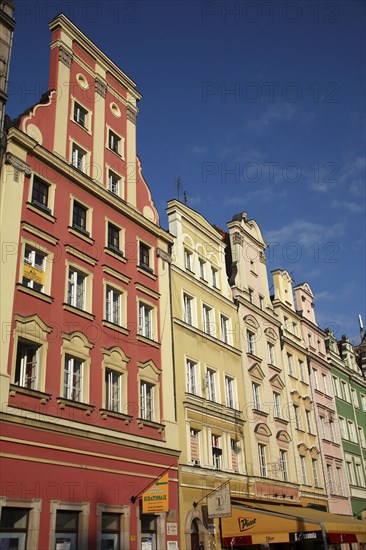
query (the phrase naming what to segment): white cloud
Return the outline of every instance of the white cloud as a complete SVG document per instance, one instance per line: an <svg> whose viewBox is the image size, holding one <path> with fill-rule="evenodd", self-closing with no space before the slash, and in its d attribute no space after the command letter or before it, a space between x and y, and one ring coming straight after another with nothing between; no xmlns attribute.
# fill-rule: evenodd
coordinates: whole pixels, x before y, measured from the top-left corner
<svg viewBox="0 0 366 550"><path fill-rule="evenodd" d="M366 158L364 157L358 156L348 161L341 166L334 162L330 163L325 163L319 168L319 172L312 182L310 187L315 191L322 192L326 192L335 187L343 185L347 187L347 191L356 196L362 196L365 192L365 176Z"/></svg>
<svg viewBox="0 0 366 550"><path fill-rule="evenodd" d="M297 243L298 245L303 246L310 247L321 240L322 243L327 242L332 242L336 243L336 239L344 233L344 227L343 223L337 223L333 225L324 225L317 223L313 223L305 220L299 219L278 229L266 231L263 231L267 243L280 243L282 246L291 242Z"/></svg>
<svg viewBox="0 0 366 550"><path fill-rule="evenodd" d="M354 213L359 212L364 212L365 209L363 205L358 203L350 202L345 201L333 200L330 206L333 208L342 208L349 211Z"/></svg>

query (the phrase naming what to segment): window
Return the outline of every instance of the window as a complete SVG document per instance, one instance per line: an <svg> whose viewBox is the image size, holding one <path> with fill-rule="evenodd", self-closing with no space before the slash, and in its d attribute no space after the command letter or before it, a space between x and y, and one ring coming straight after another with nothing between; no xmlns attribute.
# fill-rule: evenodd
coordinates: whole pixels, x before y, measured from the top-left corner
<svg viewBox="0 0 366 550"><path fill-rule="evenodd" d="M285 315L284 317L284 326L285 330L289 330L289 320Z"/></svg>
<svg viewBox="0 0 366 550"><path fill-rule="evenodd" d="M353 485L354 483L354 474L353 465L351 461L347 461L346 463L347 467L347 471L348 479L349 483Z"/></svg>
<svg viewBox="0 0 366 550"><path fill-rule="evenodd" d="M264 300L263 296L259 295L259 305L260 309L264 310L262 309L264 309Z"/></svg>
<svg viewBox="0 0 366 550"><path fill-rule="evenodd" d="M113 151L118 154L120 154L121 148L121 138L115 134L112 130L109 130L108 135L108 147Z"/></svg>
<svg viewBox="0 0 366 550"><path fill-rule="evenodd" d="M254 409L257 410L261 410L260 393L260 386L257 384L252 382L253 405Z"/></svg>
<svg viewBox="0 0 366 550"><path fill-rule="evenodd" d="M208 400L212 401L216 401L216 390L215 383L216 373L215 371L211 369L207 369L206 374L206 396Z"/></svg>
<svg viewBox="0 0 366 550"><path fill-rule="evenodd" d="M247 345L248 353L255 355L255 334L247 330Z"/></svg>
<svg viewBox="0 0 366 550"><path fill-rule="evenodd" d="M153 339L152 324L152 307L149 306L143 303L139 303L139 334L151 340Z"/></svg>
<svg viewBox="0 0 366 550"><path fill-rule="evenodd" d="M329 420L329 424L330 438L332 442L335 442L335 438L334 425L333 420Z"/></svg>
<svg viewBox="0 0 366 550"><path fill-rule="evenodd" d="M78 546L78 534L79 512L70 511L66 510L57 510L56 519L55 548L68 548L68 550L77 550Z"/></svg>
<svg viewBox="0 0 366 550"><path fill-rule="evenodd" d="M312 429L311 416L311 412L307 410L306 411L306 417L308 432L311 433L312 433Z"/></svg>
<svg viewBox="0 0 366 550"><path fill-rule="evenodd" d="M67 302L68 304L81 310L86 310L86 281L87 277L82 273L73 268L69 267L68 278L68 289Z"/></svg>
<svg viewBox="0 0 366 550"><path fill-rule="evenodd" d="M87 235L90 233L87 230L87 208L74 200L73 206L73 210L72 227L77 230Z"/></svg>
<svg viewBox="0 0 366 550"><path fill-rule="evenodd" d="M315 389L319 390L319 384L318 373L317 369L312 368L314 369L312 369L313 374L313 378L314 384Z"/></svg>
<svg viewBox="0 0 366 550"><path fill-rule="evenodd" d="M322 345L320 340L317 341L318 350L321 354L322 352Z"/></svg>
<svg viewBox="0 0 366 550"><path fill-rule="evenodd" d="M140 409L141 418L150 421L154 421L154 385L141 380L140 387Z"/></svg>
<svg viewBox="0 0 366 550"><path fill-rule="evenodd" d="M39 367L40 362L39 359L40 346L28 341L22 340L18 340L15 374L14 383L18 386L36 390L38 389Z"/></svg>
<svg viewBox="0 0 366 550"><path fill-rule="evenodd" d="M41 180L36 176L34 176L33 180L32 195L31 202L35 205L50 213L51 211L48 206L49 196L49 185Z"/></svg>
<svg viewBox="0 0 366 550"><path fill-rule="evenodd" d="M274 416L277 418L281 418L281 401L280 394L275 392L273 393L274 411Z"/></svg>
<svg viewBox="0 0 366 550"><path fill-rule="evenodd" d="M300 456L300 461L302 477L302 483L305 485L307 485L307 480L306 461L306 457L304 456Z"/></svg>
<svg viewBox="0 0 366 550"><path fill-rule="evenodd" d="M219 287L218 282L218 270L216 268L212 267L211 266L212 281L212 285L214 288L218 288Z"/></svg>
<svg viewBox="0 0 366 550"><path fill-rule="evenodd" d="M296 336L298 336L298 327L297 323L293 322L293 334Z"/></svg>
<svg viewBox="0 0 366 550"><path fill-rule="evenodd" d="M106 409L116 412L121 412L121 388L122 376L121 374L107 368L105 371L106 397Z"/></svg>
<svg viewBox="0 0 366 550"><path fill-rule="evenodd" d="M252 304L254 301L254 293L253 289L249 288L248 289L249 300Z"/></svg>
<svg viewBox="0 0 366 550"><path fill-rule="evenodd" d="M365 436L363 427L358 426L360 427L358 427L359 440L361 447L364 448L366 447Z"/></svg>
<svg viewBox="0 0 366 550"><path fill-rule="evenodd" d="M76 122L83 127L86 128L87 124L87 119L88 111L81 106L81 105L76 102L74 102L74 111L73 118L75 122Z"/></svg>
<svg viewBox="0 0 366 550"><path fill-rule="evenodd" d="M351 396L352 402L354 406L354 407L359 408L359 404L356 391L353 389L351 389Z"/></svg>
<svg viewBox="0 0 366 550"><path fill-rule="evenodd" d="M339 417L340 434L342 439L348 439L348 432L345 420L343 417Z"/></svg>
<svg viewBox="0 0 366 550"><path fill-rule="evenodd" d="M304 361L299 360L300 381L304 382L306 381L305 374L305 368Z"/></svg>
<svg viewBox="0 0 366 550"><path fill-rule="evenodd" d="M193 323L193 314L192 310L193 298L187 294L185 292L183 295L183 302L184 312L183 310L184 318L184 322L190 325L194 324Z"/></svg>
<svg viewBox="0 0 366 550"><path fill-rule="evenodd" d="M207 334L211 334L212 332L213 327L211 325L211 314L212 310L209 306L205 305L203 305L203 331Z"/></svg>
<svg viewBox="0 0 366 550"><path fill-rule="evenodd" d="M106 290L106 320L111 323L121 326L122 324L122 309L121 305L122 297L122 293L111 287L107 285Z"/></svg>
<svg viewBox="0 0 366 550"><path fill-rule="evenodd" d="M308 336L308 341L309 347L312 347L313 349L313 339L312 334L309 333Z"/></svg>
<svg viewBox="0 0 366 550"><path fill-rule="evenodd" d="M25 548L28 526L30 509L3 506L1 510L0 531L0 548L25 550Z"/></svg>
<svg viewBox="0 0 366 550"><path fill-rule="evenodd" d="M282 477L283 481L288 481L288 477L287 460L287 452L281 449L280 452L279 461L280 469L282 473Z"/></svg>
<svg viewBox="0 0 366 550"><path fill-rule="evenodd" d="M354 423L352 421L348 421L348 428L350 439L353 442L357 442L356 434L355 429Z"/></svg>
<svg viewBox="0 0 366 550"><path fill-rule="evenodd" d="M348 401L349 401L349 397L347 383L342 381L341 382L341 396L343 400Z"/></svg>
<svg viewBox="0 0 366 550"><path fill-rule="evenodd" d="M329 394L328 390L327 375L323 373L322 372L323 389L325 394L327 395Z"/></svg>
<svg viewBox="0 0 366 550"><path fill-rule="evenodd" d="M235 472L239 472L238 459L239 451L240 453L239 445L238 441L231 439L231 454L232 468Z"/></svg>
<svg viewBox="0 0 366 550"><path fill-rule="evenodd" d="M326 426L325 417L321 416L318 418L320 418L321 434L323 439L328 439Z"/></svg>
<svg viewBox="0 0 366 550"><path fill-rule="evenodd" d="M362 409L365 413L366 411L366 396L361 394L360 396L361 400Z"/></svg>
<svg viewBox="0 0 366 550"><path fill-rule="evenodd" d="M217 437L219 436L213 434L212 437L212 446L213 464L215 469L221 469L222 465L222 450L220 446L220 437Z"/></svg>
<svg viewBox="0 0 366 550"><path fill-rule="evenodd" d="M196 465L200 465L199 441L199 433L197 430L191 429L190 432L190 444L191 458L191 462Z"/></svg>
<svg viewBox="0 0 366 550"><path fill-rule="evenodd" d="M332 494L334 493L334 489L333 485L334 485L333 479L332 466L329 464L327 464L326 467L327 475L328 489L328 493Z"/></svg>
<svg viewBox="0 0 366 550"><path fill-rule="evenodd" d="M230 321L229 318L221 314L220 317L221 338L221 339L224 343L229 344L229 325Z"/></svg>
<svg viewBox="0 0 366 550"><path fill-rule="evenodd" d="M151 248L146 244L140 241L139 246L139 265L145 270L152 272L152 269L150 263L150 256Z"/></svg>
<svg viewBox="0 0 366 550"><path fill-rule="evenodd" d="M73 144L72 149L72 165L78 169L83 172L85 172L86 164L86 152L75 144Z"/></svg>
<svg viewBox="0 0 366 550"><path fill-rule="evenodd" d="M299 407L296 405L294 405L294 413L295 423L296 429L300 430L301 429L300 420Z"/></svg>
<svg viewBox="0 0 366 550"><path fill-rule="evenodd" d="M337 476L338 486L337 490L338 494L342 495L344 494L343 481L342 469L340 467L336 467Z"/></svg>
<svg viewBox="0 0 366 550"><path fill-rule="evenodd" d="M364 485L361 464L355 462L355 470L356 480L356 484L361 487Z"/></svg>
<svg viewBox="0 0 366 550"><path fill-rule="evenodd" d="M187 393L190 393L196 395L198 394L197 387L197 363L194 362L190 360L186 360L186 378L187 376L186 389Z"/></svg>
<svg viewBox="0 0 366 550"><path fill-rule="evenodd" d="M120 242L120 229L116 226L109 222L108 221L107 238L107 245L108 249L109 249L120 255L122 255L121 247Z"/></svg>
<svg viewBox="0 0 366 550"><path fill-rule="evenodd" d="M260 467L260 476L265 477L267 477L267 471L266 450L266 446L258 443L259 469Z"/></svg>
<svg viewBox="0 0 366 550"><path fill-rule="evenodd" d="M268 360L269 364L274 365L275 365L275 358L274 349L274 345L268 342L267 344L268 354Z"/></svg>
<svg viewBox="0 0 366 550"><path fill-rule="evenodd" d="M293 376L294 376L294 372L293 357L291 354L287 353L288 370L290 375Z"/></svg>
<svg viewBox="0 0 366 550"><path fill-rule="evenodd" d="M234 395L235 397L234 390L234 379L228 376L225 376L225 384L226 402L226 406L230 408L235 408L235 402Z"/></svg>
<svg viewBox="0 0 366 550"><path fill-rule="evenodd" d="M111 549L115 549L120 548L121 517L121 514L115 513L110 513L102 512L101 548Z"/></svg>
<svg viewBox="0 0 366 550"><path fill-rule="evenodd" d="M312 459L312 469L313 473L314 485L315 487L319 487L319 483L318 470L317 461L316 459Z"/></svg>
<svg viewBox="0 0 366 550"><path fill-rule="evenodd" d="M82 362L76 358L75 358L66 354L65 359L64 372L64 376L63 397L70 400L78 401L82 401Z"/></svg>
<svg viewBox="0 0 366 550"><path fill-rule="evenodd" d="M29 245L25 245L24 256L23 273L22 284L39 292L44 292L46 260L46 254Z"/></svg>
<svg viewBox="0 0 366 550"><path fill-rule="evenodd" d="M205 280L205 261L201 259L199 259L199 268L200 278L203 280Z"/></svg>
<svg viewBox="0 0 366 550"><path fill-rule="evenodd" d="M336 397L339 397L340 395L339 386L339 382L338 378L333 376L332 378L333 382L334 393Z"/></svg>
<svg viewBox="0 0 366 550"><path fill-rule="evenodd" d="M186 249L184 251L185 267L187 270L192 271L192 258L193 254L191 252Z"/></svg>
<svg viewBox="0 0 366 550"><path fill-rule="evenodd" d="M120 195L120 183L121 179L120 176L111 170L109 170L108 173L108 190L112 193L118 196Z"/></svg>

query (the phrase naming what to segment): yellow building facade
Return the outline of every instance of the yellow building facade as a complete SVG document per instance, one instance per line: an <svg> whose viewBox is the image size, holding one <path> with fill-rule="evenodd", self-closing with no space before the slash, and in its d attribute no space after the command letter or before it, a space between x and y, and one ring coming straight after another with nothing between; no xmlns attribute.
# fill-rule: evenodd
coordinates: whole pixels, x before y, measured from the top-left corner
<svg viewBox="0 0 366 550"><path fill-rule="evenodd" d="M174 364L178 427L181 452L179 469L180 489L180 517L181 549L190 550L202 544L205 549L221 547L217 520L208 518L205 496L230 478L231 494L238 497L247 491L244 440L244 400L241 361L241 356L236 307L232 300L225 267L225 246L220 233L199 214L177 201L169 201L167 210L170 232L175 239L172 257L171 280Z"/></svg>

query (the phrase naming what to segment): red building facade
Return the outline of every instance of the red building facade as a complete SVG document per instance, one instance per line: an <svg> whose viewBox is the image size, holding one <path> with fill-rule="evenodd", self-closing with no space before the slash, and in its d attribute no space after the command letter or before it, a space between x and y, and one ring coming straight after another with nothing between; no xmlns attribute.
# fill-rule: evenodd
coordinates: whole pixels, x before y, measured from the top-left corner
<svg viewBox="0 0 366 550"><path fill-rule="evenodd" d="M0 540L13 541L15 549L118 549L165 548L168 542L178 541L178 444L170 434L174 432L174 402L163 398L172 389L166 372L170 365L162 348L170 348L170 317L164 305L169 302L170 236L160 228L158 216L136 154L136 102L141 98L134 83L62 14L52 21L50 91L34 106L16 120L9 130L1 181L2 218L3 282L2 286L3 326L1 358L2 506ZM142 514L141 499L144 490L168 469L168 511Z"/></svg>

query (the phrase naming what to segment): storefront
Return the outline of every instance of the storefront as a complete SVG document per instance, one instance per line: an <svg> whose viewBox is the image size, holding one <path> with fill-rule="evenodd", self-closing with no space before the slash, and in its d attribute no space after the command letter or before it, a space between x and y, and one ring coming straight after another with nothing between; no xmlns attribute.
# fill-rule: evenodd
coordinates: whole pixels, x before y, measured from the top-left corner
<svg viewBox="0 0 366 550"><path fill-rule="evenodd" d="M350 516L340 516L308 508L293 506L263 504L233 503L232 517L221 519L222 548L236 548L265 545L266 548L273 545L284 550L306 549L321 548L327 549L329 545L350 543L359 545L366 542L366 522L357 520Z"/></svg>

